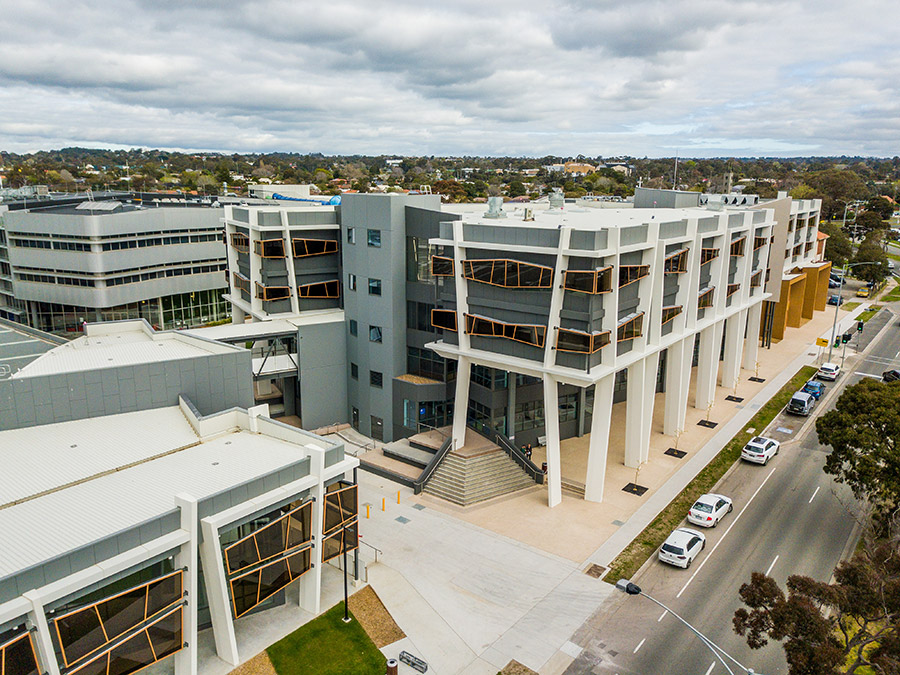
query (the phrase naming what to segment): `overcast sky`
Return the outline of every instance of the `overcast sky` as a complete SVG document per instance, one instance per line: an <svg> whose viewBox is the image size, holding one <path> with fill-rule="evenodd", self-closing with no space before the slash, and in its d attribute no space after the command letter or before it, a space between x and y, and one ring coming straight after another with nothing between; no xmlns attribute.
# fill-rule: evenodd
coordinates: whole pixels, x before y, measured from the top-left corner
<svg viewBox="0 0 900 675"><path fill-rule="evenodd" d="M0 15L0 149L18 153L73 145L116 148L147 147L233 152L320 152L328 154L468 155L704 156L900 155L900 2L896 0L446 0L440 3L417 0L262 0L97 0L60 3L43 0L10 0Z"/></svg>

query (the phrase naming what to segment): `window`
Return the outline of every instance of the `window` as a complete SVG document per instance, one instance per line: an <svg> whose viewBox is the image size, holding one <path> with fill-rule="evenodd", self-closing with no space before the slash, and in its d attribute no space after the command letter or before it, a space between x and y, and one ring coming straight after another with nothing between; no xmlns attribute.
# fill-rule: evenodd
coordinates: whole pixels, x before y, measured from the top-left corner
<svg viewBox="0 0 900 675"><path fill-rule="evenodd" d="M673 320L680 314L681 314L683 309L679 304L678 306L666 306L662 308L662 315L661 324L664 325Z"/></svg>
<svg viewBox="0 0 900 675"><path fill-rule="evenodd" d="M367 243L369 247L375 247L380 248L382 240L381 239L381 230L367 229Z"/></svg>
<svg viewBox="0 0 900 675"><path fill-rule="evenodd" d="M454 332L458 331L457 322L457 316L455 310L439 309L433 309L431 313L431 322L434 327L438 329Z"/></svg>
<svg viewBox="0 0 900 675"><path fill-rule="evenodd" d="M357 291L357 278L355 274L349 273L348 276L348 286L349 290L353 291Z"/></svg>
<svg viewBox="0 0 900 675"><path fill-rule="evenodd" d="M452 258L437 256L431 256L431 274L434 276L453 276L454 272L454 261Z"/></svg>
<svg viewBox="0 0 900 675"><path fill-rule="evenodd" d="M754 251L765 246L767 242L768 238L764 236L755 236L753 245Z"/></svg>
<svg viewBox="0 0 900 675"><path fill-rule="evenodd" d="M715 287L710 287L701 291L698 298L698 309L708 308L713 306L714 296Z"/></svg>
<svg viewBox="0 0 900 675"><path fill-rule="evenodd" d="M379 388L383 388L383 373L376 371L370 371L370 386Z"/></svg>
<svg viewBox="0 0 900 675"><path fill-rule="evenodd" d="M406 259L407 281L412 282L432 282L433 279L430 268L430 256L439 248L429 244L427 238L411 237L407 237L407 257Z"/></svg>
<svg viewBox="0 0 900 675"><path fill-rule="evenodd" d="M578 394L576 393L564 395L559 397L558 402L559 418L559 422L573 421L577 419L577 402Z"/></svg>
<svg viewBox="0 0 900 675"><path fill-rule="evenodd" d="M644 313L642 312L635 315L630 315L620 322L617 327L617 341L620 342L637 338L642 335L642 328Z"/></svg>
<svg viewBox="0 0 900 675"><path fill-rule="evenodd" d="M264 258L285 258L284 245L284 240L280 238L276 239L260 240L254 241L256 254Z"/></svg>
<svg viewBox="0 0 900 675"><path fill-rule="evenodd" d="M687 263L688 249L682 249L666 256L664 263L664 274L676 274L685 273L687 270L686 265Z"/></svg>
<svg viewBox="0 0 900 675"><path fill-rule="evenodd" d="M431 304L412 301L407 301L407 328L413 330L418 330L433 333L436 331L431 323L431 313L434 308Z"/></svg>
<svg viewBox="0 0 900 675"><path fill-rule="evenodd" d="M475 401L470 400L467 409L467 423L477 431L482 432L491 429L506 434L506 408L497 410L498 415L492 415L492 409Z"/></svg>
<svg viewBox="0 0 900 675"><path fill-rule="evenodd" d="M359 378L358 365L356 364L351 362L350 367L350 373L352 378L358 380Z"/></svg>
<svg viewBox="0 0 900 675"><path fill-rule="evenodd" d="M373 326L369 325L369 341L377 343L382 343L382 328L378 326Z"/></svg>
<svg viewBox="0 0 900 675"><path fill-rule="evenodd" d="M507 388L508 382L508 373L504 370L473 364L471 368L471 382L492 390L501 390Z"/></svg>
<svg viewBox="0 0 900 675"><path fill-rule="evenodd" d="M757 270L751 277L751 288L762 286L761 285L762 270Z"/></svg>
<svg viewBox="0 0 900 675"><path fill-rule="evenodd" d="M428 349L412 347L407 346L407 372L411 374L441 382L445 381L445 360L434 352Z"/></svg>
<svg viewBox="0 0 900 675"><path fill-rule="evenodd" d="M737 283L733 284L728 284L726 291L726 297L729 297L735 293L740 289L740 284Z"/></svg>
<svg viewBox="0 0 900 675"><path fill-rule="evenodd" d="M549 267L511 260L502 259L488 260L462 260L463 272L466 279L487 284L509 288L550 288L552 283L553 270Z"/></svg>
<svg viewBox="0 0 900 675"><path fill-rule="evenodd" d="M268 515L272 520L224 549L225 559L228 574L235 574L257 564L285 554L295 547L311 543L312 539L311 519L312 513L312 502L308 501L282 514L278 511Z"/></svg>
<svg viewBox="0 0 900 675"><path fill-rule="evenodd" d="M701 266L706 264L717 258L719 254L719 250L716 248L703 248L701 251L701 258L700 262Z"/></svg>
<svg viewBox="0 0 900 675"><path fill-rule="evenodd" d="M730 257L739 257L744 255L745 245L746 241L746 237L741 237L732 241L730 245Z"/></svg>
<svg viewBox="0 0 900 675"><path fill-rule="evenodd" d="M382 296L382 283L380 279L376 279L370 278L368 282L368 291L369 295Z"/></svg>
<svg viewBox="0 0 900 675"><path fill-rule="evenodd" d="M351 244L355 244L356 242L355 232L355 228L348 226L346 236L347 243Z"/></svg>
<svg viewBox="0 0 900 675"><path fill-rule="evenodd" d="M351 319L349 321L349 331L352 336L358 336L358 324L357 320Z"/></svg>
<svg viewBox="0 0 900 675"><path fill-rule="evenodd" d="M230 234L231 240L231 245L236 251L245 253L249 251L249 239L247 235L239 232L235 232Z"/></svg>
<svg viewBox="0 0 900 675"><path fill-rule="evenodd" d="M360 413L358 408L352 406L351 415L351 424L353 428L359 431L360 423Z"/></svg>
<svg viewBox="0 0 900 675"><path fill-rule="evenodd" d="M264 286L256 282L257 298L267 301L284 300L290 298L290 288L286 286Z"/></svg>
<svg viewBox="0 0 900 675"><path fill-rule="evenodd" d="M243 275L237 272L232 272L232 280L235 288L241 291L243 291L249 294L250 290L250 280Z"/></svg>
<svg viewBox="0 0 900 675"><path fill-rule="evenodd" d="M609 331L590 333L568 329L560 328L557 333L557 340L556 349L559 351L589 354L598 351L603 347L610 343L610 335Z"/></svg>
<svg viewBox="0 0 900 675"><path fill-rule="evenodd" d="M499 337L539 347L544 347L546 328L542 326L521 324L508 324L474 315L465 314L466 328L466 333L471 335L489 337Z"/></svg>
<svg viewBox="0 0 900 675"><path fill-rule="evenodd" d="M407 428L413 429L417 428L416 410L412 400L407 399L403 399L403 426Z"/></svg>
<svg viewBox="0 0 900 675"><path fill-rule="evenodd" d="M596 294L606 293L612 291L612 266L608 266L591 271L567 270L564 274L564 285L565 289L583 293Z"/></svg>
<svg viewBox="0 0 900 675"><path fill-rule="evenodd" d="M515 433L544 427L544 405L543 400L538 400L516 404L514 418L514 429Z"/></svg>
<svg viewBox="0 0 900 675"><path fill-rule="evenodd" d="M339 297L339 280L332 280L312 283L298 286L298 296L302 299L326 299Z"/></svg>
<svg viewBox="0 0 900 675"><path fill-rule="evenodd" d="M40 671L30 631L24 630L24 626L22 632L6 642L0 642L0 664L2 664L1 675L39 675Z"/></svg>
<svg viewBox="0 0 900 675"><path fill-rule="evenodd" d="M374 440L383 441L384 427L383 419L375 416L370 416L370 435ZM323 558L324 556L324 550L323 552Z"/></svg>
<svg viewBox="0 0 900 675"><path fill-rule="evenodd" d="M619 267L619 288L626 286L648 276L649 276L649 265L623 265Z"/></svg>
<svg viewBox="0 0 900 675"><path fill-rule="evenodd" d="M293 257L307 257L334 253L338 252L337 241L333 240L298 238L292 239Z"/></svg>

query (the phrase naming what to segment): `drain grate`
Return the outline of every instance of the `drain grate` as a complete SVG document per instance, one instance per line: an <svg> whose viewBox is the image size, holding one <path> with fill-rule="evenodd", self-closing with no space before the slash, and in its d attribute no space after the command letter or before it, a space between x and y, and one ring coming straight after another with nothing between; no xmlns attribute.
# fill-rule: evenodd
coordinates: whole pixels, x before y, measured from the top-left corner
<svg viewBox="0 0 900 675"><path fill-rule="evenodd" d="M758 383L765 382L765 378L761 378L757 377L754 376L749 378L748 377L749 381Z"/></svg>
<svg viewBox="0 0 900 675"><path fill-rule="evenodd" d="M744 401L744 398L731 395L727 396L725 400L732 402L740 403Z"/></svg>
<svg viewBox="0 0 900 675"><path fill-rule="evenodd" d="M686 456L686 452L670 447L663 453L666 455L672 456L676 458L680 459Z"/></svg>
<svg viewBox="0 0 900 675"><path fill-rule="evenodd" d="M697 424L704 427L709 428L715 428L718 424L719 423L708 420L700 420Z"/></svg>
<svg viewBox="0 0 900 675"><path fill-rule="evenodd" d="M633 483L628 483L622 490L638 496L642 496L650 488Z"/></svg>
<svg viewBox="0 0 900 675"><path fill-rule="evenodd" d="M605 572L607 568L596 564L592 564L584 571L589 577L600 579Z"/></svg>
<svg viewBox="0 0 900 675"><path fill-rule="evenodd" d="M403 524L410 522L410 519L407 518L402 516L398 516L395 520L400 523Z"/></svg>

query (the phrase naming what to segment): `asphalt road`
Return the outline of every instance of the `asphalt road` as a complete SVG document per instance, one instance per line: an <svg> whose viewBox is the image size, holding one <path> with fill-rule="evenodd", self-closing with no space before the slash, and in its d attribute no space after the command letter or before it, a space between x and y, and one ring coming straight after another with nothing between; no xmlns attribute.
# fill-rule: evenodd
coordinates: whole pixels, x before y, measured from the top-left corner
<svg viewBox="0 0 900 675"><path fill-rule="evenodd" d="M707 545L690 569L683 570L653 561L633 580L647 593L673 609L747 667L766 675L788 672L781 645L773 642L760 650L752 650L731 630L733 613L741 604L737 591L754 571L767 572L783 586L789 574L802 574L826 581L855 536L854 501L847 488L835 484L822 470L825 454L819 445L811 419L781 414L769 435L783 442L781 452L766 466L741 463L715 489L733 498L735 509L715 529L706 529ZM596 621L587 647L566 672L654 675L708 675L727 672L714 658L710 651L679 621L642 596L622 596ZM889 319L893 324L877 341L867 358L840 377L828 392L900 364L900 329L894 316L885 311L870 321L859 345L862 350ZM836 401L836 394L816 409L816 415L825 412Z"/></svg>

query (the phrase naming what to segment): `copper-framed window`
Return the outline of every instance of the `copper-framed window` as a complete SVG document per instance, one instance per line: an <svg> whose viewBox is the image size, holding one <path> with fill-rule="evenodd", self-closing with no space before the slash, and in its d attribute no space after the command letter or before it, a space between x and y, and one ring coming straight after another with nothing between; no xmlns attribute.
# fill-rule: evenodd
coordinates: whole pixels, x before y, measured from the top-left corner
<svg viewBox="0 0 900 675"><path fill-rule="evenodd" d="M701 251L701 257L700 262L701 266L706 264L719 257L719 248L703 248Z"/></svg>
<svg viewBox="0 0 900 675"><path fill-rule="evenodd" d="M312 501L307 501L292 509L280 517L235 542L224 549L224 555L227 571L230 575L238 573L249 567L285 554L292 549L308 544L312 541L311 521L312 513Z"/></svg>
<svg viewBox="0 0 900 675"><path fill-rule="evenodd" d="M687 263L688 249L681 249L670 254L665 257L664 266L664 274L679 274L687 272Z"/></svg>
<svg viewBox="0 0 900 675"><path fill-rule="evenodd" d="M454 262L453 258L441 256L431 255L431 272L432 276L453 276L454 272Z"/></svg>
<svg viewBox="0 0 900 675"><path fill-rule="evenodd" d="M353 521L342 528L337 530L331 534L323 537L322 550L323 562L342 554L345 548L348 552L358 548L358 521Z"/></svg>
<svg viewBox="0 0 900 675"><path fill-rule="evenodd" d="M754 251L765 246L768 241L768 237L764 236L755 236L753 245Z"/></svg>
<svg viewBox="0 0 900 675"><path fill-rule="evenodd" d="M482 260L462 260L464 278L469 280L496 286L508 288L518 288L547 289L552 287L553 270L549 267L507 259L486 259Z"/></svg>
<svg viewBox="0 0 900 675"><path fill-rule="evenodd" d="M240 232L234 232L230 234L231 240L231 246L237 251L245 253L249 251L249 238L247 235Z"/></svg>
<svg viewBox="0 0 900 675"><path fill-rule="evenodd" d="M683 309L682 305L675 305L673 306L666 306L662 307L661 324L662 326L673 320L682 313Z"/></svg>
<svg viewBox="0 0 900 675"><path fill-rule="evenodd" d="M560 351L587 354L595 353L610 343L610 331L603 331L591 333L569 329L559 328L557 334L556 350Z"/></svg>
<svg viewBox="0 0 900 675"><path fill-rule="evenodd" d="M353 550L358 547L358 486L341 482L330 485L325 495L323 523L323 534L322 551L323 561L328 560L346 551Z"/></svg>
<svg viewBox="0 0 900 675"><path fill-rule="evenodd" d="M642 333L644 313L640 313L627 317L617 325L617 342L626 341L640 337Z"/></svg>
<svg viewBox="0 0 900 675"><path fill-rule="evenodd" d="M232 275L233 284L236 289L250 293L250 280L242 274L238 272L233 272Z"/></svg>
<svg viewBox="0 0 900 675"><path fill-rule="evenodd" d="M730 245L730 257L740 257L744 255L746 240L747 237L743 236L739 238L732 241Z"/></svg>
<svg viewBox="0 0 900 675"><path fill-rule="evenodd" d="M762 270L758 270L752 274L750 281L751 288L757 287L761 286L762 274Z"/></svg>
<svg viewBox="0 0 900 675"><path fill-rule="evenodd" d="M649 265L621 265L619 268L619 289L639 280L649 276Z"/></svg>
<svg viewBox="0 0 900 675"><path fill-rule="evenodd" d="M740 289L740 283L727 284L726 297L729 297L735 293Z"/></svg>
<svg viewBox="0 0 900 675"><path fill-rule="evenodd" d="M546 332L546 326L523 324L509 324L482 317L476 315L464 314L466 325L466 333L470 335L489 337L499 337L542 348L544 347Z"/></svg>
<svg viewBox="0 0 900 675"><path fill-rule="evenodd" d="M181 632L180 612L183 599L183 570L178 570L158 578L83 607L65 613L52 619L65 666L72 672L106 657L106 668L111 661L121 657L124 646L135 640L139 643L146 640L150 643L150 650L155 658L147 662L143 659L140 668L164 657L155 655L158 650L167 655L179 650L182 644L179 640L167 650L165 636L158 636L161 649L157 650L153 645L154 641L149 633L152 626L145 623L149 621L158 622L178 612L177 633ZM106 672L92 668L90 672ZM114 644L124 639L124 643ZM123 672L133 672L136 668Z"/></svg>
<svg viewBox="0 0 900 675"><path fill-rule="evenodd" d="M333 299L339 297L340 287L339 280L331 280L306 284L298 286L298 297L302 299Z"/></svg>
<svg viewBox="0 0 900 675"><path fill-rule="evenodd" d="M289 286L265 286L257 282L256 283L256 297L265 301L269 301L289 299L291 294Z"/></svg>
<svg viewBox="0 0 900 675"><path fill-rule="evenodd" d="M453 332L458 332L457 318L457 314L455 310L439 309L436 308L431 310L431 324L436 328Z"/></svg>
<svg viewBox="0 0 900 675"><path fill-rule="evenodd" d="M23 632L0 645L0 675L39 675L40 671L30 631L24 629Z"/></svg>
<svg viewBox="0 0 900 675"><path fill-rule="evenodd" d="M700 292L698 299L698 309L713 307L715 287L708 287Z"/></svg>
<svg viewBox="0 0 900 675"><path fill-rule="evenodd" d="M336 253L338 252L338 245L336 240L326 239L304 238L292 238L292 245L293 257L297 258L315 256Z"/></svg>
<svg viewBox="0 0 900 675"><path fill-rule="evenodd" d="M284 557L267 563L249 571L233 576L229 580L232 597L232 606L235 618L242 616L301 576L311 568L311 546L306 546Z"/></svg>
<svg viewBox="0 0 900 675"><path fill-rule="evenodd" d="M254 242L255 253L263 258L285 258L285 252L284 241L281 237L276 239L258 240Z"/></svg>
<svg viewBox="0 0 900 675"><path fill-rule="evenodd" d="M593 270L566 270L564 273L564 280L563 284L565 289L578 292L592 294L598 294L607 293L612 291L612 266L607 266Z"/></svg>

